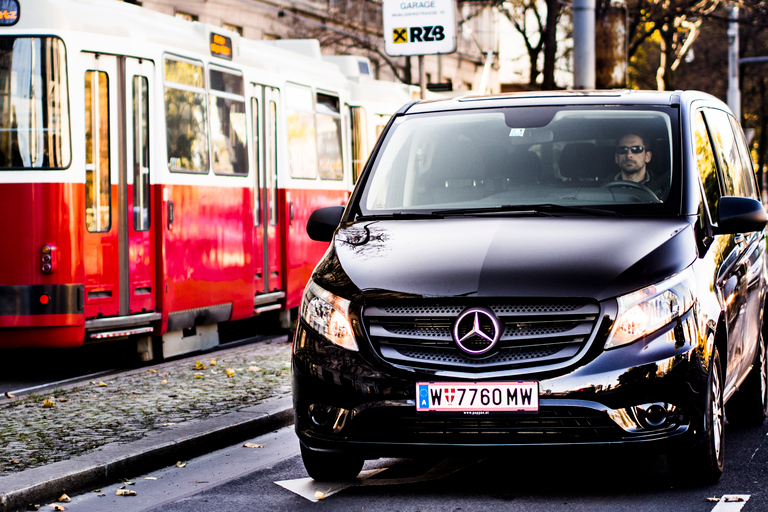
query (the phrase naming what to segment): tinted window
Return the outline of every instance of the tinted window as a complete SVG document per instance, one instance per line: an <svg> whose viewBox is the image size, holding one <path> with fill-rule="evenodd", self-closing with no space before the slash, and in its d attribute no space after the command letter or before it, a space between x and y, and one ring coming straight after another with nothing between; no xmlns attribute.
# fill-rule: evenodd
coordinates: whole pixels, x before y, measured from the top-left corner
<svg viewBox="0 0 768 512"><path fill-rule="evenodd" d="M698 112L693 120L694 126L694 141L697 165L700 177L704 190L705 199L710 212L712 222L716 222L717 216L717 204L721 195L720 185L718 179L716 163L705 121L703 117L703 113Z"/></svg>
<svg viewBox="0 0 768 512"><path fill-rule="evenodd" d="M738 148L744 171L742 175L743 186L747 197L758 199L756 179L754 169L747 144L744 135L743 131L737 120L733 117L729 116L730 122L736 138L736 144Z"/></svg>
<svg viewBox="0 0 768 512"><path fill-rule="evenodd" d="M706 109L705 116L714 142L722 173L725 195L734 195L750 197L752 191L745 183L742 161L728 114L723 111L714 109Z"/></svg>

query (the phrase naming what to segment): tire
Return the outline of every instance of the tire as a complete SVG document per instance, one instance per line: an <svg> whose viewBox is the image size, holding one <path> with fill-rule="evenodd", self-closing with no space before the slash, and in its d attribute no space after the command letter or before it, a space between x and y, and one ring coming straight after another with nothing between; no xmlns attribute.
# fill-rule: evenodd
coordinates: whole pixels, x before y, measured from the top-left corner
<svg viewBox="0 0 768 512"><path fill-rule="evenodd" d="M697 444L688 448L673 451L667 454L668 465L673 478L680 484L692 486L712 485L718 481L723 472L724 462L725 416L723 406L723 379L719 353L715 346L711 362L707 388L707 403L705 414L704 428L705 432L702 440Z"/></svg>
<svg viewBox="0 0 768 512"><path fill-rule="evenodd" d="M761 334L758 340L758 345L752 370L738 392L729 402L727 407L728 423L745 426L761 426L766 418L766 412L768 408L768 360L765 343Z"/></svg>
<svg viewBox="0 0 768 512"><path fill-rule="evenodd" d="M324 452L311 450L302 444L300 448L303 462L306 470L310 477L317 481L346 481L355 479L364 465L364 459L353 455L330 452Z"/></svg>

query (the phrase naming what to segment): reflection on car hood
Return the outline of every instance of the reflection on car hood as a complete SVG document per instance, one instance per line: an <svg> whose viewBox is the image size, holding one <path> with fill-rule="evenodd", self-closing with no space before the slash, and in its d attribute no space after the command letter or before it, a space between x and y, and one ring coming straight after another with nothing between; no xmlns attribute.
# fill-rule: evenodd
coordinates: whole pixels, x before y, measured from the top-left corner
<svg viewBox="0 0 768 512"><path fill-rule="evenodd" d="M678 272L692 263L696 256L693 228L685 219L661 219L564 217L560 218L450 219L374 221L360 222L339 230L328 260L317 269L321 281L330 278L339 285L346 281L368 298L404 295L442 297L458 296L559 297L590 297L600 300L620 295L646 286ZM339 270L339 265L346 275L332 277L320 268Z"/></svg>

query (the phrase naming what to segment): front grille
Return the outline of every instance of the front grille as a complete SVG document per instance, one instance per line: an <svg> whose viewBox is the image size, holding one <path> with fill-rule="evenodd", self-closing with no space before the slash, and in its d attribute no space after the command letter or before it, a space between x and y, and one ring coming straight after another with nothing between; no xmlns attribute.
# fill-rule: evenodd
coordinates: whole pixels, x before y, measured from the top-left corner
<svg viewBox="0 0 768 512"><path fill-rule="evenodd" d="M474 357L459 349L452 336L453 323L470 304L464 303L410 303L393 305L387 304L367 306L363 312L364 324L374 347L385 360L396 364L425 369L443 369L476 372L545 366L569 361L582 352L595 328L600 311L598 303L571 301L538 301L499 302L488 306L500 320L502 334L495 348L482 358Z"/></svg>
<svg viewBox="0 0 768 512"><path fill-rule="evenodd" d="M362 442L369 441L399 443L501 444L566 443L607 442L620 440L624 432L603 412L581 407L541 407L537 414L518 414L475 416L463 416L441 413L415 413L413 409L392 410L394 408L369 409L360 413L355 419L349 439Z"/></svg>

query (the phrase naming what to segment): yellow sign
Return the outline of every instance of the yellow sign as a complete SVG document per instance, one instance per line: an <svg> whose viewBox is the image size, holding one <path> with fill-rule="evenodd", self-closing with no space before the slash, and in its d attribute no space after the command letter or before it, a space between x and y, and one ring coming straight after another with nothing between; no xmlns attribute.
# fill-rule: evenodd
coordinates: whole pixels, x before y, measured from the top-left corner
<svg viewBox="0 0 768 512"><path fill-rule="evenodd" d="M407 35L408 29L406 28L394 28L393 31L393 43L407 43L408 41Z"/></svg>

